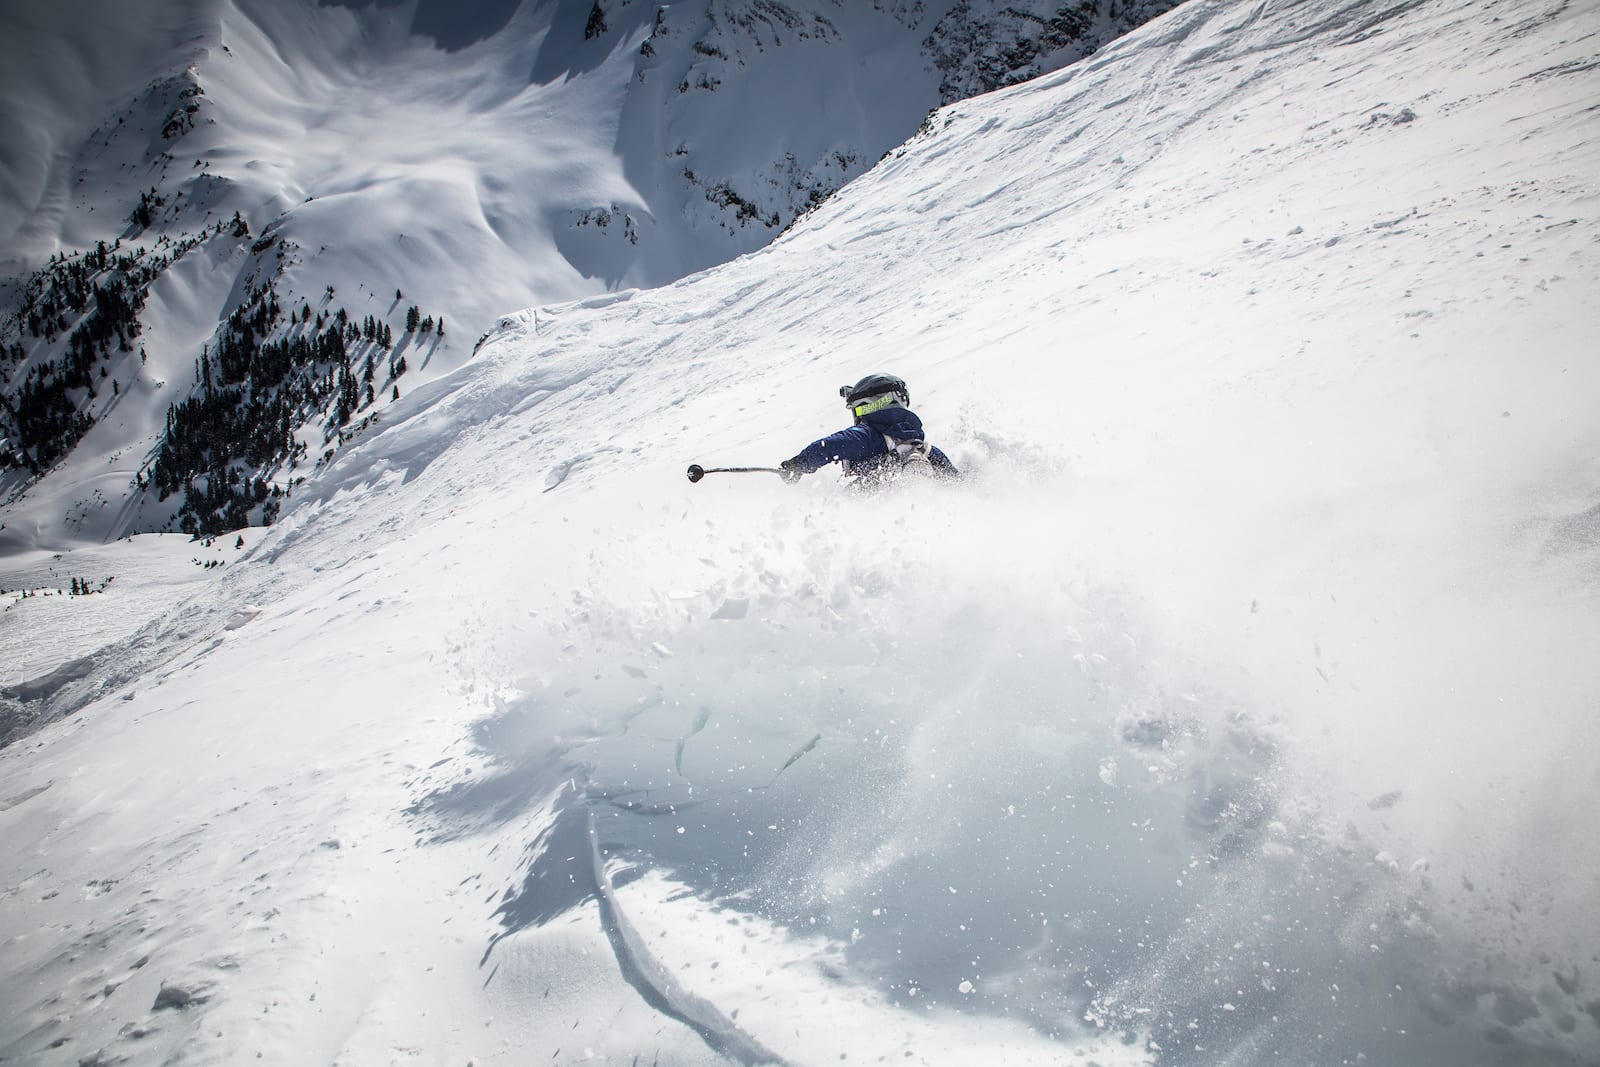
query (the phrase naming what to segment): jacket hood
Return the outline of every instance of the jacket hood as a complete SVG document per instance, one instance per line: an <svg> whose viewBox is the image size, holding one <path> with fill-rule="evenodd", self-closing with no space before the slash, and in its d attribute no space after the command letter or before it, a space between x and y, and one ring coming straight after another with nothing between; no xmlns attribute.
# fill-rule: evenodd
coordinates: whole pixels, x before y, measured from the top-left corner
<svg viewBox="0 0 1600 1067"><path fill-rule="evenodd" d="M867 415L860 420L861 424L866 426L876 432L904 441L920 441L924 439L924 431L920 418L909 408L894 406Z"/></svg>

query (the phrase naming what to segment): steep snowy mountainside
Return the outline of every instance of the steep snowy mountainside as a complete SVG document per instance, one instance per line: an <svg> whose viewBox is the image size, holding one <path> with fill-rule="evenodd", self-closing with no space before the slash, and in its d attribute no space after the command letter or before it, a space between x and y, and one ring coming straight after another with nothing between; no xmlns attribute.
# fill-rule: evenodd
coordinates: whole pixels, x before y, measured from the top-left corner
<svg viewBox="0 0 1600 1067"><path fill-rule="evenodd" d="M1596 333L1600 326L1600 135L1591 97L1600 11L1558 0L1324 5L1197 0L1062 72L941 110L919 135L765 249L658 289L592 296L509 314L464 367L415 389L290 500L274 527L204 547L158 538L8 559L0 645L0 706L45 724L0 752L0 1057L38 1063L397 1062L730 1064L876 1062L1589 1067L1600 1044L1597 836L1600 556ZM835 387L874 369L905 375L932 437L968 474L962 485L859 498L826 473L789 486L764 473L683 480L684 464L772 463L845 421ZM90 596L44 596L68 575L89 578Z"/></svg>
<svg viewBox="0 0 1600 1067"><path fill-rule="evenodd" d="M217 0L177 0L151 5L101 5L86 26L82 7L10 3L2 14L9 46L0 111L0 265L8 271L31 266L61 248L85 249L101 237L115 235L115 220L75 211L73 161L105 118L129 98L141 93L152 79L171 75L197 57L198 43L216 19Z"/></svg>
<svg viewBox="0 0 1600 1067"><path fill-rule="evenodd" d="M14 274L0 319L0 367L5 375L2 543L23 547L178 528L204 534L265 521L330 452L378 425L396 396L462 364L493 319L516 307L666 283L760 247L915 130L968 49L985 49L984 76L964 79L961 91L976 91L1062 63L1162 5L1090 4L1063 23L1048 5L709 1L663 5L636 0L527 0L442 7L433 3L174 2L123 34L130 8L85 27L69 8L32 10L14 21L25 51L41 60L11 70L23 86L5 99L7 199L0 200L0 247ZM1001 49L976 30L989 17L1044 26L1051 43ZM166 274L202 245L210 268L230 271L228 284L196 288ZM93 321L100 290L121 310L113 323Z"/></svg>
<svg viewBox="0 0 1600 1067"><path fill-rule="evenodd" d="M917 139L769 249L703 279L620 302L529 312L484 347L508 377L483 378L445 410L502 412L513 471L544 470L551 495L589 493L598 563L579 581L540 558L556 589L600 587L571 617L626 615L618 636L581 665L660 646L722 663L716 612L746 600L762 655L823 671L849 692L893 685L895 710L939 705L886 830L871 795L820 847L801 884L826 899L841 941L883 896L913 911L890 944L908 955L917 930L940 929L923 967L954 985L966 940L933 899L951 885L1016 918L1031 898L996 845L991 882L970 871L973 835L931 845L919 837L954 783L979 781L955 808L1002 841L1006 832L981 817L1024 786L995 762L947 755L964 742L993 757L995 722L1031 735L1068 682L1046 666L1003 668L997 660L1082 656L1111 694L1091 718L1123 739L1089 760L1084 789L1144 792L1181 779L1191 790L1182 820L1205 840L1218 882L1195 909L1128 903L1153 888L1118 861L1080 890L1166 928L1157 962L1137 961L1082 1008L1128 1024L1159 1004L1162 1049L1181 1049L1191 1019L1253 1063L1289 1047L1319 1064L1355 1055L1421 1064L1524 1059L1582 1063L1597 1033L1571 998L1571 967L1596 949L1593 883L1594 829L1573 815L1593 799L1595 583L1596 426L1587 401L1600 384L1586 338L1596 325L1596 126L1583 89L1597 40L1593 12L1466 5L1325 9L1196 4L1061 75L946 111ZM825 421L833 383L887 363L906 376L961 463L1025 469L1033 496L970 528L935 502L858 532L794 513L760 489L708 481L694 491L719 494L683 518L664 500L658 536L605 524L612 480L649 515L672 461L745 462ZM723 690L666 665L649 672L684 709L678 739L693 737L697 695L721 715L757 683L740 675ZM748 551L709 572L705 615L623 609L645 590L694 589L700 560L746 538ZM1127 944L1074 931L1009 959L1031 984L1035 957L1121 959ZM1133 587L1068 624L1051 584L1081 568L1092 588L1116 575ZM601 797L639 784L628 741L582 746ZM785 604L833 581L861 596L836 634ZM1187 763L1180 737L1197 720L1219 738L1236 700L1238 743ZM1086 634L1127 611L1135 621L1107 646ZM1334 1012L1347 1038L1312 1038L1288 1018L1328 1027ZM674 410L642 447L635 429L665 402ZM1053 653L1014 631L1072 634ZM968 639L996 657L952 668ZM930 601L950 587L985 591L944 607ZM558 714L533 695L521 706L536 723ZM1006 635L985 645L962 608ZM858 625L881 637L870 652L850 648ZM1567 1008L1523 1015L1546 990ZM755 374L777 337L789 359ZM1039 793L1063 772L1039 758ZM1534 898L1549 921L1514 918ZM477 484L513 495L510 474ZM1532 781L1525 804L1502 799Z"/></svg>

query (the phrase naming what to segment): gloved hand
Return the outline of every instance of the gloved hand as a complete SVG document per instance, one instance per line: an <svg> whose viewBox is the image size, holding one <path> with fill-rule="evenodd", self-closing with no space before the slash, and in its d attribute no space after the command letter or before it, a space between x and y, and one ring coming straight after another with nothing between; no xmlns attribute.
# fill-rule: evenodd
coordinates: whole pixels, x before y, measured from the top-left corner
<svg viewBox="0 0 1600 1067"><path fill-rule="evenodd" d="M782 461L779 465L782 472L781 477L784 482L791 483L797 482L802 477L804 472L799 467L797 459L792 458Z"/></svg>

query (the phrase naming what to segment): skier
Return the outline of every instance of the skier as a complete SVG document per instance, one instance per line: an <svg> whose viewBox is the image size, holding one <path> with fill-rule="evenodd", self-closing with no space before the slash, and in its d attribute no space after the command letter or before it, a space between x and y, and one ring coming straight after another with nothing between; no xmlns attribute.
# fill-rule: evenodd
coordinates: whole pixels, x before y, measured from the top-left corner
<svg viewBox="0 0 1600 1067"><path fill-rule="evenodd" d="M891 374L870 374L851 386L841 387L840 392L855 421L852 426L816 440L780 466L786 481L794 481L837 460L858 489L874 489L892 481L903 474L919 474L943 480L959 479L960 473L943 451L926 443L921 419L909 408L909 392L905 381Z"/></svg>

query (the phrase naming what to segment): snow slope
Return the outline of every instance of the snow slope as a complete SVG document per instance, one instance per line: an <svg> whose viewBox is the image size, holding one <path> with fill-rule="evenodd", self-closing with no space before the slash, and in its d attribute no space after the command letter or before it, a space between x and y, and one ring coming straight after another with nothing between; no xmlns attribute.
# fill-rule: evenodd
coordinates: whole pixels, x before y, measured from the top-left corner
<svg viewBox="0 0 1600 1067"><path fill-rule="evenodd" d="M0 586L39 588L81 573L103 594L6 600L4 701L70 716L1 751L0 1055L19 1062L658 1063L1594 1063L1600 1045L1599 732L1600 422L1594 419L1599 127L1592 106L1600 12L1558 2L1272 3L1194 0L1071 69L941 111L927 129L768 248L677 283L534 308L505 318L470 363L401 399L384 426L340 455L270 529L205 549L144 539L8 565ZM917 410L969 479L861 500L823 474L792 487L763 474L682 479L684 464L773 463L840 422L836 385L881 368L908 378ZM54 668L88 658L39 697L25 691Z"/></svg>

